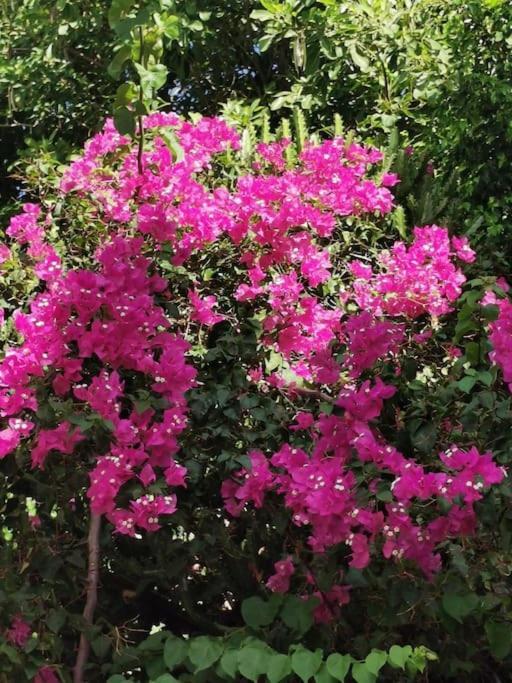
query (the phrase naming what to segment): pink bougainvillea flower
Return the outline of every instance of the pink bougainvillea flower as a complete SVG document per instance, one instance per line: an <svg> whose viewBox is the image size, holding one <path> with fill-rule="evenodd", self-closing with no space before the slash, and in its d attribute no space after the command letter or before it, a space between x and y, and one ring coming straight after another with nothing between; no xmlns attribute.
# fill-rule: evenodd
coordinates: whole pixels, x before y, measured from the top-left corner
<svg viewBox="0 0 512 683"><path fill-rule="evenodd" d="M18 430L13 429L9 427L9 428L0 431L0 459L4 458L7 455L17 448L20 442L20 434Z"/></svg>
<svg viewBox="0 0 512 683"><path fill-rule="evenodd" d="M314 423L314 417L311 413L304 411L298 413L295 417L295 424L290 425L290 428L292 431L305 430L309 429Z"/></svg>
<svg viewBox="0 0 512 683"><path fill-rule="evenodd" d="M0 265L11 258L11 252L8 246L0 243Z"/></svg>
<svg viewBox="0 0 512 683"><path fill-rule="evenodd" d="M56 674L54 669L50 666L44 666L40 668L33 680L33 683L59 683L60 680Z"/></svg>
<svg viewBox="0 0 512 683"><path fill-rule="evenodd" d="M23 648L29 639L32 632L32 629L29 623L25 620L21 614L17 614L13 618L10 626L5 635L7 641L19 648Z"/></svg>
<svg viewBox="0 0 512 683"><path fill-rule="evenodd" d="M266 585L271 591L275 592L284 593L288 592L290 585L290 580L295 572L292 558L290 556L274 564L275 573L268 578Z"/></svg>
<svg viewBox="0 0 512 683"><path fill-rule="evenodd" d="M455 252L456 256L461 260L468 263L472 263L476 258L476 253L470 248L468 238L463 236L461 237L453 236L451 239L451 243Z"/></svg>
<svg viewBox="0 0 512 683"><path fill-rule="evenodd" d="M195 290L189 290L188 297L192 307L191 319L197 321L201 324L208 326L212 326L225 319L225 316L214 312L214 309L218 304L216 297L212 295L201 298Z"/></svg>
<svg viewBox="0 0 512 683"><path fill-rule="evenodd" d="M414 239L411 245L407 246L402 242L395 243L389 252L382 252L379 258L379 270L374 272L365 265L361 265L355 262L351 265L351 269L356 278L353 287L355 300L362 309L370 310L379 315L384 314L416 318L425 313L436 317L448 313L452 308L451 304L460 296L462 285L466 279L461 270L453 264L454 255L466 261L474 254L463 237L453 248L446 228L433 225L414 228Z"/></svg>
<svg viewBox="0 0 512 683"><path fill-rule="evenodd" d="M500 367L503 374L504 380L512 393L512 345L510 341L512 338L512 304L509 299L495 301L499 308L499 314L497 319L490 324L489 329L490 329L489 340L492 346L492 350L490 354L490 359Z"/></svg>

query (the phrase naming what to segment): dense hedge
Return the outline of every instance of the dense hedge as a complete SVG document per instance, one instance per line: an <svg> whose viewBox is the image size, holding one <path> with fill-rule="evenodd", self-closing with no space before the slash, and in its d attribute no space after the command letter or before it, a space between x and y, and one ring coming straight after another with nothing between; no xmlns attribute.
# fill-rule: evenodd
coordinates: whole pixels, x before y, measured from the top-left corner
<svg viewBox="0 0 512 683"><path fill-rule="evenodd" d="M2 14L0 81L4 119L3 238L0 246L1 358L0 365L0 681L71 682L266 680L445 681L507 680L512 654L510 587L512 522L510 482L512 305L509 292L508 173L511 13L501 0L331 2L327 0L192 2L114 0L110 3L24 0ZM169 103L186 117L166 112ZM89 131L102 129L84 145Z"/></svg>
<svg viewBox="0 0 512 683"><path fill-rule="evenodd" d="M403 646L409 672L421 671L430 657L431 677L497 673L510 652L508 593L503 591L510 534L509 485L501 466L508 464L510 397L497 366L491 363L489 333L508 382L506 347L500 341L507 328L506 282L491 276L478 277L478 259L466 241L435 225L409 230L391 192L399 181L380 151L339 138L296 144L265 131L266 142L254 145L217 119L182 120L174 115L154 114L145 119L143 146L117 133L111 122L61 174L58 190L50 180L41 206L27 203L6 229L13 246L3 248L4 299L8 302L3 336L13 345L2 363L2 410L9 422L1 433L4 517L3 604L5 668L29 678L42 666L66 682L74 665L78 629L93 646L86 680L101 680L114 671L140 667L140 656L125 646L162 624L177 637L223 634L230 646L263 650L252 655L263 666L265 647L294 659L298 640L317 680L330 680L319 665L331 653L351 653L355 680L398 679L383 667L393 646ZM78 588L87 579L86 535L90 553L100 555L99 604L93 621ZM149 679L162 675L169 664L157 653L145 666ZM183 657L183 680L202 680L196 660ZM19 272L32 273L20 294ZM201 674L229 678L230 668ZM232 664L245 667L245 653ZM254 645L252 633L266 645Z"/></svg>

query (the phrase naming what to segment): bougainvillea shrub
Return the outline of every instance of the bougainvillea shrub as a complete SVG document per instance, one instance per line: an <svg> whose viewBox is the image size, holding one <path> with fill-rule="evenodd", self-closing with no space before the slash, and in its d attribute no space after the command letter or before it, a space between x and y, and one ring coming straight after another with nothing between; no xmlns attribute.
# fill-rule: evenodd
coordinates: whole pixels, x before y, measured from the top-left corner
<svg viewBox="0 0 512 683"><path fill-rule="evenodd" d="M63 173L54 202L26 203L10 223L0 257L6 274L22 265L38 283L32 296L15 311L6 298L5 349L0 368L0 455L5 472L5 538L10 558L22 563L26 578L11 577L2 631L10 667L23 666L28 656L35 680L70 679L86 576L85 539L90 519L99 521L100 588L96 624L85 629L92 646L90 680L102 680L110 665L101 661L161 624L177 635L224 633L242 626L263 632L276 650L301 638L328 650L360 653L401 642L443 649L443 637L477 607L479 586L453 579L453 557L461 568L487 533L484 503L506 489L506 459L475 431L458 427L464 411L453 396L496 378L495 361L509 383L506 283L483 282L469 315L463 316L468 294L466 271L477 259L467 240L438 225L414 226L407 239L397 239L392 227L393 187L401 180L387 170L381 151L339 137L305 144L301 151L287 138L258 143L249 153L237 132L220 119L183 120L171 113L146 116L144 133L134 143L107 123ZM472 373L468 353L478 333L462 326L476 310L500 309L490 326L491 356L483 346ZM82 208L94 230L78 258L73 246L73 215ZM69 555L49 573L55 590L44 591L45 561L68 548ZM495 650L504 614L496 612L486 622L487 639ZM419 609L438 625L433 637L423 626L411 634L410 623ZM443 387L451 415L427 407L428 399ZM257 595L269 619L251 616L250 598Z"/></svg>

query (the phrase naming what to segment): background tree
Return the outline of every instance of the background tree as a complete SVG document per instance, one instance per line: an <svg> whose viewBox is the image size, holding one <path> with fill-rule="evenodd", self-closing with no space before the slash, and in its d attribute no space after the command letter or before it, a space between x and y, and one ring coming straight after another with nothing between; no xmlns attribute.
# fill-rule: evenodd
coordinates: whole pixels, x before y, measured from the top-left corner
<svg viewBox="0 0 512 683"><path fill-rule="evenodd" d="M424 171L429 160L445 196L431 196L431 215L441 212L476 235L500 235L508 218L510 177L507 162L511 136L507 113L510 107L512 12L508 2L457 0L448 3L437 0L367 0L358 4L319 0L229 0L221 5L204 0L173 1L153 0L140 6L148 45L155 34L161 42L160 62L168 72L157 90L163 105L183 113L193 111L212 114L228 101L244 101L245 114L238 104L239 119L258 112L258 106L270 106L276 121L300 103L314 128L331 125L333 113L339 113L346 125L375 136L380 143L397 127L403 147L412 142ZM4 195L8 198L17 192L16 185L6 180L6 169L23 151L22 141L31 138L36 145L51 146L62 160L70 148L80 144L112 108L111 100L115 82L133 81L134 75L121 58L126 47L126 33L116 34L108 17L109 3L33 0L3 1L2 14L0 82L4 122L2 128ZM509 254L502 240L493 241L493 260L504 270ZM139 4L113 2L113 8L129 12ZM417 196L424 173L412 187ZM410 218L419 218L411 203Z"/></svg>

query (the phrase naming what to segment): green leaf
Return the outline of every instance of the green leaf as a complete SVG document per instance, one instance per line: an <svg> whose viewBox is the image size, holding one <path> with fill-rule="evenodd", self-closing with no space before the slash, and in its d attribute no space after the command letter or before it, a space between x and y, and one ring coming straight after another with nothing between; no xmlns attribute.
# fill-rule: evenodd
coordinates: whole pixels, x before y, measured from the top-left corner
<svg viewBox="0 0 512 683"><path fill-rule="evenodd" d="M66 621L66 611L62 608L60 609L53 609L49 611L46 621L48 628L54 633L58 633L61 629Z"/></svg>
<svg viewBox="0 0 512 683"><path fill-rule="evenodd" d="M175 15L166 15L164 16L160 15L161 27L165 36L171 40L178 39L180 35L180 18Z"/></svg>
<svg viewBox="0 0 512 683"><path fill-rule="evenodd" d="M407 229L406 225L405 212L402 206L398 206L394 211L392 215L393 224L395 228L401 237L405 239L407 235Z"/></svg>
<svg viewBox="0 0 512 683"><path fill-rule="evenodd" d="M264 10L257 10L257 9L252 11L249 15L251 19L254 19L260 21L267 21L271 20L275 17L274 16L271 12Z"/></svg>
<svg viewBox="0 0 512 683"><path fill-rule="evenodd" d="M111 28L115 29L120 20L128 13L135 3L135 0L112 0L108 13L108 22Z"/></svg>
<svg viewBox="0 0 512 683"><path fill-rule="evenodd" d="M358 662L354 662L352 669L352 675L356 683L373 683L376 681L376 677L367 667L366 663Z"/></svg>
<svg viewBox="0 0 512 683"><path fill-rule="evenodd" d="M152 681L163 675L165 672L165 666L161 657L161 653L159 653L158 656L153 656L147 659L144 663L145 669L150 681Z"/></svg>
<svg viewBox="0 0 512 683"><path fill-rule="evenodd" d="M477 607L479 601L478 596L472 593L468 594L446 593L442 599L442 605L447 614L460 623Z"/></svg>
<svg viewBox="0 0 512 683"><path fill-rule="evenodd" d="M39 646L39 638L37 637L31 636L28 640L23 648L23 651L27 654L28 654L34 650Z"/></svg>
<svg viewBox="0 0 512 683"><path fill-rule="evenodd" d="M137 95L135 85L131 82L127 82L122 84L117 88L114 102L114 106L117 107L127 106L133 102Z"/></svg>
<svg viewBox="0 0 512 683"><path fill-rule="evenodd" d="M480 404L484 407L488 409L492 409L494 407L496 396L492 391L481 391L478 395L478 399Z"/></svg>
<svg viewBox="0 0 512 683"><path fill-rule="evenodd" d="M437 655L427 648L423 646L419 646L414 649L410 658L407 663L407 668L410 672L415 673L418 671L422 673L425 669L428 661L433 661L437 660Z"/></svg>
<svg viewBox="0 0 512 683"><path fill-rule="evenodd" d="M474 366L478 365L480 358L480 345L476 342L470 341L465 346L465 355L470 364Z"/></svg>
<svg viewBox="0 0 512 683"><path fill-rule="evenodd" d="M400 668L403 670L405 669L405 665L408 659L412 653L412 649L410 645L404 646L393 645L389 651L388 660L391 665L395 668Z"/></svg>
<svg viewBox="0 0 512 683"><path fill-rule="evenodd" d="M377 499L384 502L392 502L393 498L393 495L391 491L387 490L381 490L383 491L379 491L376 495Z"/></svg>
<svg viewBox="0 0 512 683"><path fill-rule="evenodd" d="M163 674L157 678L149 682L151 683L179 683L178 679L177 679L173 676L170 674L167 673Z"/></svg>
<svg viewBox="0 0 512 683"><path fill-rule="evenodd" d="M0 643L0 654L4 654L11 663L16 664L21 664L21 659L19 654L17 650L6 643Z"/></svg>
<svg viewBox="0 0 512 683"><path fill-rule="evenodd" d="M265 34L258 40L258 46L261 52L267 51L274 41L274 34ZM270 109L278 109L283 105L281 104L285 101L283 97L277 98L281 102L278 104L276 104L275 101L271 104Z"/></svg>
<svg viewBox="0 0 512 683"><path fill-rule="evenodd" d="M455 345L466 335L471 334L478 331L478 327L474 320L472 319L464 320L458 322L455 331L455 335L453 341Z"/></svg>
<svg viewBox="0 0 512 683"><path fill-rule="evenodd" d="M165 641L163 653L164 661L169 670L172 670L184 661L187 655L188 647L188 643L183 639L175 637L170 637Z"/></svg>
<svg viewBox="0 0 512 683"><path fill-rule="evenodd" d="M281 367L283 363L283 359L282 355L274 351L270 351L268 358L265 363L266 371L270 373L270 372Z"/></svg>
<svg viewBox="0 0 512 683"><path fill-rule="evenodd" d="M326 664L329 674L339 681L344 681L347 675L353 660L350 655L343 655L335 653L328 656Z"/></svg>
<svg viewBox="0 0 512 683"><path fill-rule="evenodd" d="M312 613L314 608L317 604L317 600L302 600L295 596L287 596L281 613L281 617L283 621L287 626L295 631L300 635L306 633L311 627L313 623L313 617Z"/></svg>
<svg viewBox="0 0 512 683"><path fill-rule="evenodd" d="M124 107L120 107L116 109L115 108L113 117L115 126L118 132L122 135L127 135L132 136L135 134L136 122L136 118L134 112Z"/></svg>
<svg viewBox="0 0 512 683"><path fill-rule="evenodd" d="M508 656L512 648L512 630L510 624L508 623L492 621L487 621L485 625L485 629L488 641L489 641L491 652L494 658L501 660Z"/></svg>
<svg viewBox="0 0 512 683"><path fill-rule="evenodd" d="M268 661L268 653L264 647L249 646L241 649L238 654L238 667L241 674L250 681L257 682L259 677L266 674Z"/></svg>
<svg viewBox="0 0 512 683"><path fill-rule="evenodd" d="M307 683L319 669L323 659L322 650L318 649L314 652L301 647L292 654L291 661L293 671L300 677L303 683Z"/></svg>
<svg viewBox="0 0 512 683"><path fill-rule="evenodd" d="M477 373L476 378L476 379L484 384L488 387L489 387L493 384L494 378L492 373L484 370Z"/></svg>
<svg viewBox="0 0 512 683"><path fill-rule="evenodd" d="M193 665L196 673L212 666L221 656L223 652L223 645L219 640L212 637L205 636L201 636L193 639L190 643L189 654L189 658Z"/></svg>
<svg viewBox="0 0 512 683"><path fill-rule="evenodd" d="M168 74L168 68L163 64L158 63L152 66L151 69L147 69L138 63L134 64L136 70L139 75L141 87L142 87L145 97L151 97L153 93L159 90L166 82Z"/></svg>
<svg viewBox="0 0 512 683"><path fill-rule="evenodd" d="M228 649L222 656L220 660L220 667L229 677L234 678L238 669L238 659L239 651L235 649Z"/></svg>
<svg viewBox="0 0 512 683"><path fill-rule="evenodd" d="M380 118L381 118L382 125L384 129L389 130L395 127L397 120L398 116L383 113Z"/></svg>
<svg viewBox="0 0 512 683"><path fill-rule="evenodd" d="M270 657L267 669L267 677L270 683L278 683L292 672L291 660L289 656L282 654L275 654Z"/></svg>
<svg viewBox="0 0 512 683"><path fill-rule="evenodd" d="M148 115L149 111L147 104L143 101L136 99L133 103L133 109L136 115L141 116Z"/></svg>
<svg viewBox="0 0 512 683"><path fill-rule="evenodd" d="M117 80L121 73L123 67L126 61L131 58L131 46L125 45L118 50L106 69L108 73L113 79Z"/></svg>
<svg viewBox="0 0 512 683"><path fill-rule="evenodd" d="M111 640L107 635L103 634L92 640L91 645L93 651L96 656L100 659L104 659L109 651L111 647Z"/></svg>
<svg viewBox="0 0 512 683"><path fill-rule="evenodd" d="M477 379L471 376L466 376L457 382L459 389L465 393L470 393L472 389L476 383Z"/></svg>
<svg viewBox="0 0 512 683"><path fill-rule="evenodd" d="M376 650L372 650L367 656L365 660L366 667L369 671L377 676L380 670L387 662L387 654L384 652Z"/></svg>
<svg viewBox="0 0 512 683"><path fill-rule="evenodd" d="M280 0L260 0L260 4L267 10L272 13L280 13L284 10Z"/></svg>
<svg viewBox="0 0 512 683"><path fill-rule="evenodd" d="M429 453L434 446L437 439L437 430L433 423L428 423L423 425L411 435L411 439L413 446L423 453Z"/></svg>
<svg viewBox="0 0 512 683"><path fill-rule="evenodd" d="M499 314L499 307L494 304L490 304L482 307L482 315L486 320L491 321L496 320Z"/></svg>
<svg viewBox="0 0 512 683"><path fill-rule="evenodd" d="M353 63L364 73L369 70L369 60L358 52L354 44L349 45L349 50Z"/></svg>
<svg viewBox="0 0 512 683"><path fill-rule="evenodd" d="M271 624L277 615L280 605L280 601L265 601L259 597L255 596L247 599L242 602L241 610L242 616L246 624L252 628L256 629Z"/></svg>
<svg viewBox="0 0 512 683"><path fill-rule="evenodd" d="M164 127L159 135L163 138L173 155L174 162L179 162L183 160L184 156L184 152L183 148L179 143L178 139L174 132L169 128L165 129Z"/></svg>
<svg viewBox="0 0 512 683"><path fill-rule="evenodd" d="M315 683L335 683L336 679L332 677L327 668L326 664L324 663L314 677Z"/></svg>
<svg viewBox="0 0 512 683"><path fill-rule="evenodd" d="M159 631L149 635L148 637L139 644L138 649L141 652L151 652L160 654L164 645L166 639L172 635L167 631Z"/></svg>
<svg viewBox="0 0 512 683"><path fill-rule="evenodd" d="M194 31L202 31L203 29L203 25L201 21L197 20L194 21L193 21L188 25L188 29Z"/></svg>

